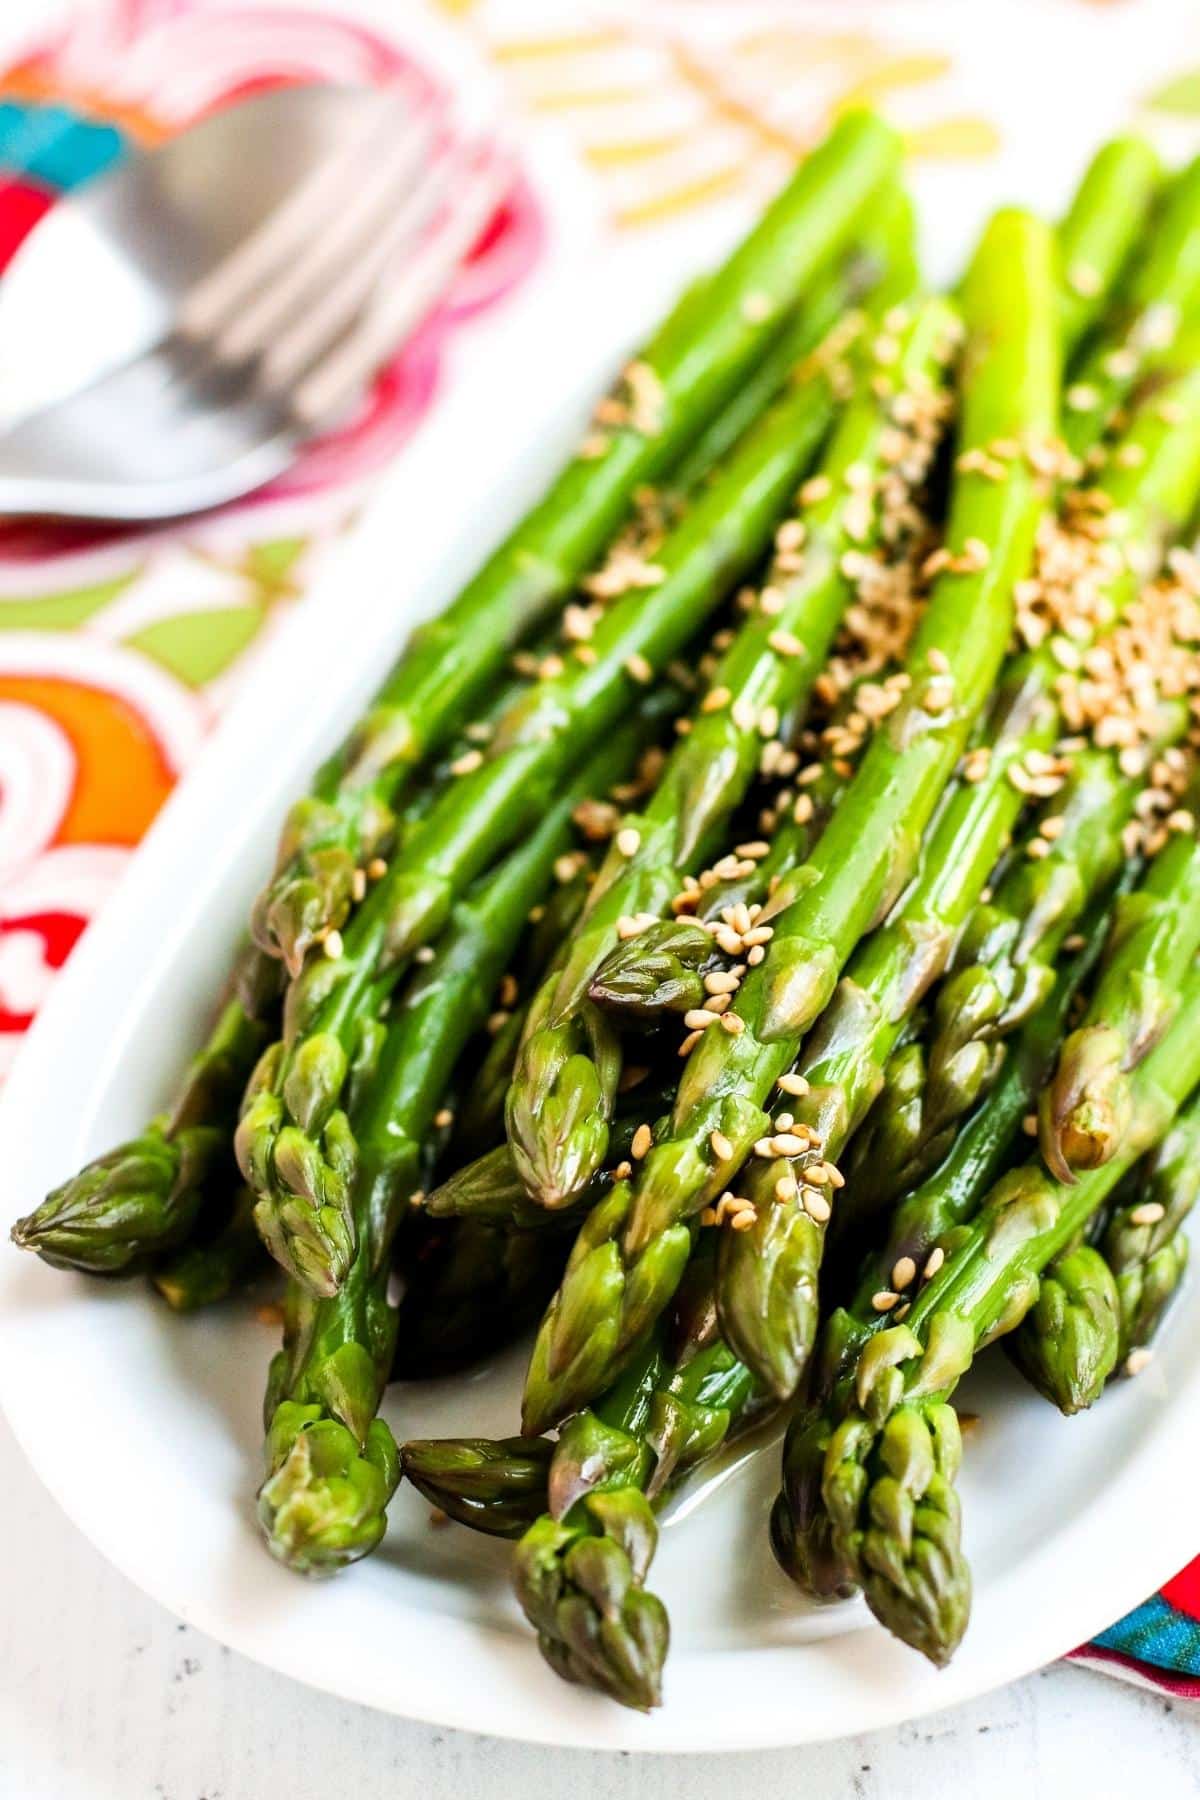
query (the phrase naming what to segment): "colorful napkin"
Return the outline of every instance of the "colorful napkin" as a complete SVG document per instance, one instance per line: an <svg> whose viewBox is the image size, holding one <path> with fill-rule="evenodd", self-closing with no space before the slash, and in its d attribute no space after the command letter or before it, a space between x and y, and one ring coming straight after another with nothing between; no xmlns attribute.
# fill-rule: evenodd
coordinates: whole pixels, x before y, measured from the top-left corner
<svg viewBox="0 0 1200 1800"><path fill-rule="evenodd" d="M373 475L401 449L436 397L445 347L461 320L490 306L522 280L540 256L545 224L531 190L518 184L436 315L382 376L359 417L264 493L187 526L144 532L0 525L0 1073L9 1062L53 978L238 683L250 677L282 615L299 600L317 559L348 522ZM684 229L726 207L744 208L849 98L887 106L928 168L917 180L945 206L980 205L981 167L1015 149L999 94L1031 110L1027 81L995 79L999 41L983 7L907 7L902 29L885 5L789 6L747 0L733 8L700 0L573 6L568 29L554 1L442 0L510 83L519 107L562 132L593 181L615 234ZM286 80L333 79L380 84L421 70L411 54L368 24L369 8L318 14L287 6L211 6L201 0L112 0L27 50L0 78L0 270L59 194L234 96ZM1152 28L1159 0L1130 0L1137 30L1076 0L1038 0L1039 64L1080 51L1085 17L1089 88L1106 109L1062 153L1062 192L1091 142L1138 110L1178 136L1200 112L1200 40L1191 75L1177 35ZM1073 1655L1088 1665L1190 1698L1200 1698L1200 1559L1141 1607ZM976 47L953 78L967 12ZM1110 31L1109 58L1098 54L1100 29Z"/></svg>

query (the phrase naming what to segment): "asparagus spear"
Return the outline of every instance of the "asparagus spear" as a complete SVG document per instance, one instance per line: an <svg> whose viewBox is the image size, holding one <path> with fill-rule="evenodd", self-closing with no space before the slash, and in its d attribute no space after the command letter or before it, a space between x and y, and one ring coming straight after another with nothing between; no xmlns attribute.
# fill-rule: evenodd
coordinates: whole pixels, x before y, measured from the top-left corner
<svg viewBox="0 0 1200 1800"><path fill-rule="evenodd" d="M1072 1186L1055 1181L1036 1160L1002 1177L946 1262L916 1297L906 1319L870 1340L831 1409L832 1432L826 1456L822 1498L830 1520L833 1547L881 1623L940 1666L950 1659L970 1615L970 1578L960 1542L960 1507L953 1483L960 1456L959 1426L948 1399L978 1350L1017 1326L1036 1300L1042 1271L1071 1242L1129 1167L1167 1132L1174 1115L1200 1077L1200 971L1190 970L1175 1027L1142 1064L1135 1078L1135 1120L1119 1155Z"/></svg>
<svg viewBox="0 0 1200 1800"><path fill-rule="evenodd" d="M294 1280L286 1293L284 1346L272 1363L266 1401L267 1475L259 1494L259 1517L272 1554L303 1573L329 1573L374 1549L384 1530L384 1512L399 1473L395 1447L386 1424L375 1416L392 1365L396 1318L387 1298L391 1244L401 1213L420 1183L426 1143L448 1078L462 1046L483 1018L533 902L551 881L554 861L571 842L571 814L582 796L604 791L628 766L639 745L639 723L631 723L564 786L536 831L474 892L459 902L443 944L403 994L369 1071L362 1071L353 1114L361 1153L353 1194L357 1249L339 1293L319 1300Z"/></svg>
<svg viewBox="0 0 1200 1800"><path fill-rule="evenodd" d="M843 801L804 866L810 882L764 931L771 955L748 973L729 1011L708 1027L685 1065L669 1132L643 1159L636 1183L620 1183L582 1227L561 1286L540 1327L526 1384L524 1429L535 1432L571 1413L610 1381L670 1298L689 1255L693 1215L720 1193L770 1122L763 1108L778 1077L788 1072L806 1028L821 1012L856 941L893 903L910 878L924 829L999 668L1012 621L1014 588L1029 566L1043 498L1032 468L1017 459L1005 484L993 482L971 465L958 471L949 526L950 565L938 580L909 656L910 689L886 733L876 733ZM962 451L982 450L998 436L1026 442L1053 429L1057 388L1056 296L1052 238L1045 228L1021 213L1004 212L990 224L963 286L968 335L963 388Z"/></svg>
<svg viewBox="0 0 1200 1800"><path fill-rule="evenodd" d="M1179 982L1200 946L1200 839L1196 826L1196 808L1200 801L1200 780L1194 779L1183 806L1171 815L1177 827L1151 862L1141 885L1121 901L1114 922L1108 960L1081 1025L1064 1043L1053 1078L1041 1097L1039 1142L1047 1165L1061 1179L1069 1181L1075 1171L1099 1166L1116 1151L1129 1111L1130 1072L1168 1027L1177 1003Z"/></svg>
<svg viewBox="0 0 1200 1800"><path fill-rule="evenodd" d="M507 1115L509 1142L531 1194L545 1206L566 1206L580 1193L603 1162L621 1060L618 1047L588 1004L589 981L626 924L665 914L683 879L704 863L754 776L761 752L764 719L774 730L803 707L825 662L851 591L841 560L854 541L843 520L847 471L865 484L884 467L883 452L895 434L896 395L880 396L868 380L847 408L821 462L817 496L803 504L811 489L802 488L799 509L777 535L777 554L758 604L719 664L688 735L679 741L648 808L626 818L560 969L548 980L534 1004L509 1096ZM900 396L926 391L950 351L953 321L943 302L926 302L907 327L895 374ZM902 479L921 485L937 438L931 433L911 443L901 468ZM619 848L630 834L638 846L631 856Z"/></svg>
<svg viewBox="0 0 1200 1800"><path fill-rule="evenodd" d="M1171 179L1160 205L1145 256L1132 262L1124 291L1118 294L1115 319L1104 327L1073 368L1063 432L1070 449L1079 455L1097 442L1107 422L1134 391L1145 372L1172 347L1181 327L1200 305L1200 157Z"/></svg>
<svg viewBox="0 0 1200 1800"><path fill-rule="evenodd" d="M668 472L697 434L748 378L787 313L847 246L867 205L898 167L898 140L881 121L857 112L846 115L806 160L723 267L684 297L622 377L578 451L533 510L497 548L448 610L419 629L351 737L318 773L312 793L295 807L284 830L277 873L255 909L255 929L263 948L287 958L293 974L316 935L345 921L357 869L386 847L396 797L411 769L468 720L510 650L561 601L620 526L636 488Z"/></svg>
<svg viewBox="0 0 1200 1800"><path fill-rule="evenodd" d="M712 931L739 907L762 909L791 874L801 867L846 788L867 740L846 722L869 724L857 705L869 689L875 697L887 691L877 678L882 672L877 659L856 643L842 660L850 683L832 713L830 724L818 734L807 727L798 742L815 739L814 753L822 759L805 771L819 770L797 795L791 787L783 787L782 822L778 800L760 815L760 826L769 833L765 857L738 858L736 846L701 875L692 894L679 897L694 905L694 910L653 923L612 947L589 983L589 998L617 1023L650 1024L673 1012L681 1015L704 1007L710 996L705 977L724 966ZM780 758L779 774L798 768L801 754L793 749ZM767 752L774 770L777 758Z"/></svg>
<svg viewBox="0 0 1200 1800"><path fill-rule="evenodd" d="M137 1137L95 1159L49 1195L32 1213L14 1223L12 1240L54 1266L108 1275L141 1271L155 1257L185 1241L212 1196L236 1183L228 1148L246 1076L268 1040L277 984L274 967L251 948L239 956L235 990L225 1001L206 1043L193 1059L169 1111L151 1122Z"/></svg>
<svg viewBox="0 0 1200 1800"><path fill-rule="evenodd" d="M545 674L502 720L485 754L478 750L354 913L343 937L325 940L325 955L311 958L289 991L284 1040L266 1051L251 1082L234 1144L244 1176L259 1196L258 1224L275 1257L317 1295L335 1293L353 1255L355 1234L350 1202L357 1152L343 1102L347 1078L365 1035L410 954L441 929L458 893L541 815L568 768L614 727L648 679L687 644L741 572L762 552L829 419L828 385L815 381L786 394L754 428L659 550L652 583L615 599L590 638L557 673Z"/></svg>
<svg viewBox="0 0 1200 1800"><path fill-rule="evenodd" d="M1120 1304L1115 1278L1103 1256L1087 1243L1069 1247L1046 1267L1035 1303L1006 1341L1007 1355L1030 1383L1068 1417L1091 1406L1098 1398L1118 1362L1120 1338Z"/></svg>
<svg viewBox="0 0 1200 1800"><path fill-rule="evenodd" d="M425 1441L404 1446L404 1471L430 1500L474 1528L508 1535L531 1508L542 1513L528 1522L515 1552L515 1583L522 1606L538 1633L542 1653L555 1671L644 1711L658 1704L669 1633L665 1609L644 1585L658 1540L654 1508L679 1481L759 1413L762 1401L751 1378L713 1331L710 1270L700 1258L685 1314L682 1346L665 1344L658 1333L608 1394L566 1424L547 1462L543 1439L520 1438L495 1446L473 1440Z"/></svg>
<svg viewBox="0 0 1200 1800"><path fill-rule="evenodd" d="M1120 271L1131 259L1147 229L1151 207L1161 184L1161 166L1153 148L1144 140L1128 134L1109 141L1096 153L1084 174L1058 231L1063 287L1061 322L1064 355L1069 357L1099 319Z"/></svg>
<svg viewBox="0 0 1200 1800"><path fill-rule="evenodd" d="M1119 1365L1133 1369L1153 1336L1187 1266L1189 1241L1181 1228L1200 1195L1200 1098L1192 1097L1165 1138L1134 1172L1131 1193L1125 1196L1107 1225L1100 1248L1116 1280L1120 1322Z"/></svg>

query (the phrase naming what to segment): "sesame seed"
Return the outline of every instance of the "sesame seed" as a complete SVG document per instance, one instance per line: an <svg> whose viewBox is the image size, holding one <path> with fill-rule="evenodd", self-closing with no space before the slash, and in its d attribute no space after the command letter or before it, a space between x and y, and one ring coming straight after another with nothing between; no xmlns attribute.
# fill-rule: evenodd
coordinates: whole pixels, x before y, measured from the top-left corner
<svg viewBox="0 0 1200 1800"><path fill-rule="evenodd" d="M742 1018L732 1013L726 1013L720 1016L720 1025L730 1036L739 1036L745 1031L745 1024Z"/></svg>
<svg viewBox="0 0 1200 1800"><path fill-rule="evenodd" d="M826 1197L813 1188L805 1187L802 1191L802 1201L805 1211L817 1223L826 1223L831 1216L832 1210L830 1203Z"/></svg>
<svg viewBox="0 0 1200 1800"><path fill-rule="evenodd" d="M776 1199L781 1203L788 1203L795 1200L799 1191L797 1182L793 1176L786 1173L776 1181L774 1188Z"/></svg>
<svg viewBox="0 0 1200 1800"><path fill-rule="evenodd" d="M776 532L775 543L777 549L786 553L800 548L805 541L806 529L802 521L798 519L789 519L782 524Z"/></svg>
<svg viewBox="0 0 1200 1800"><path fill-rule="evenodd" d="M928 1280L932 1279L940 1269L945 1261L945 1250L937 1245L929 1254L922 1271L923 1279Z"/></svg>
<svg viewBox="0 0 1200 1800"><path fill-rule="evenodd" d="M769 1140L772 1154L776 1156L796 1156L801 1154L807 1149L807 1139L791 1132L781 1132L776 1134Z"/></svg>
<svg viewBox="0 0 1200 1800"><path fill-rule="evenodd" d="M331 929L326 935L323 941L323 950L326 957L331 960L337 960L341 958L344 952L344 943L341 933L336 929Z"/></svg>
<svg viewBox="0 0 1200 1800"><path fill-rule="evenodd" d="M1126 1374L1132 1378L1137 1376L1153 1361L1154 1351L1144 1347L1139 1347L1131 1351L1127 1357L1124 1365Z"/></svg>
<svg viewBox="0 0 1200 1800"><path fill-rule="evenodd" d="M650 1126L643 1122L636 1130L631 1143L631 1154L635 1160L642 1160L652 1146L653 1138Z"/></svg>
<svg viewBox="0 0 1200 1800"><path fill-rule="evenodd" d="M427 1197L424 1189L417 1189L410 1196L409 1203L412 1208L419 1209L424 1205Z"/></svg>
<svg viewBox="0 0 1200 1800"><path fill-rule="evenodd" d="M728 687L718 685L708 691L701 703L700 710L705 713L710 713L718 711L728 704L732 697Z"/></svg>
<svg viewBox="0 0 1200 1800"><path fill-rule="evenodd" d="M801 640L789 631L778 628L771 632L767 640L769 647L777 653L786 657L798 657L805 654L805 647Z"/></svg>
<svg viewBox="0 0 1200 1800"><path fill-rule="evenodd" d="M373 857L367 865L366 872L369 881L379 881L387 872L387 864L383 857Z"/></svg>
<svg viewBox="0 0 1200 1800"><path fill-rule="evenodd" d="M1165 823L1168 831L1188 833L1194 831L1196 822L1193 814L1188 808L1177 808L1168 814Z"/></svg>
<svg viewBox="0 0 1200 1800"><path fill-rule="evenodd" d="M750 1208L737 1211L730 1219L732 1229L736 1231L743 1231L751 1228L756 1221L757 1213L751 1206Z"/></svg>
<svg viewBox="0 0 1200 1800"><path fill-rule="evenodd" d="M684 1016L684 1024L690 1031L703 1031L720 1016L717 1012L709 1008L695 1008L687 1011Z"/></svg>
<svg viewBox="0 0 1200 1800"><path fill-rule="evenodd" d="M434 962L435 952L432 946L422 945L414 953L414 961L424 966Z"/></svg>
<svg viewBox="0 0 1200 1800"><path fill-rule="evenodd" d="M729 1139L718 1130L714 1129L710 1134L709 1142L714 1155L721 1161L729 1161L733 1155L733 1147Z"/></svg>
<svg viewBox="0 0 1200 1800"><path fill-rule="evenodd" d="M744 295L741 304L742 316L750 323L761 323L771 316L775 305L768 294L753 289Z"/></svg>
<svg viewBox="0 0 1200 1800"><path fill-rule="evenodd" d="M757 727L757 710L749 700L744 697L739 697L733 704L731 708L731 718L736 728L742 732L751 732Z"/></svg>
<svg viewBox="0 0 1200 1800"><path fill-rule="evenodd" d="M796 1097L803 1097L809 1093L809 1082L801 1075L793 1072L784 1074L779 1077L776 1084L783 1092Z"/></svg>
<svg viewBox="0 0 1200 1800"><path fill-rule="evenodd" d="M763 588L758 602L759 608L766 616L775 616L782 612L786 604L785 596L780 590L774 587L768 586Z"/></svg>
<svg viewBox="0 0 1200 1800"><path fill-rule="evenodd" d="M1102 276L1092 265L1082 262L1075 262L1070 268L1067 275L1068 284L1074 293L1083 298L1094 298L1101 292L1103 284Z"/></svg>
<svg viewBox="0 0 1200 1800"><path fill-rule="evenodd" d="M1098 390L1092 385L1084 383L1075 383L1068 387L1065 394L1066 405L1071 411L1082 412L1093 411L1100 403L1101 396Z"/></svg>
<svg viewBox="0 0 1200 1800"><path fill-rule="evenodd" d="M1035 1138L1038 1134L1038 1120L1035 1112L1025 1115L1022 1121L1022 1131L1027 1136Z"/></svg>
<svg viewBox="0 0 1200 1800"><path fill-rule="evenodd" d="M880 1290L873 1295L871 1303L874 1310L879 1313L888 1313L898 1304L900 1297L897 1293L889 1290Z"/></svg>
<svg viewBox="0 0 1200 1800"><path fill-rule="evenodd" d="M453 1124L454 1114L450 1107L442 1107L435 1115L433 1122L436 1128L443 1129Z"/></svg>
<svg viewBox="0 0 1200 1800"><path fill-rule="evenodd" d="M631 1162L623 1159L615 1167L613 1171L614 1178L617 1180L628 1180L631 1176L633 1172Z"/></svg>
<svg viewBox="0 0 1200 1800"><path fill-rule="evenodd" d="M450 763L450 774L457 776L463 776L473 772L482 766L484 759L483 753L478 747L467 751Z"/></svg>
<svg viewBox="0 0 1200 1800"><path fill-rule="evenodd" d="M646 658L639 653L634 653L625 660L624 666L629 676L640 684L648 684L654 680L654 671L652 666Z"/></svg>
<svg viewBox="0 0 1200 1800"><path fill-rule="evenodd" d="M1138 1226L1151 1226L1160 1222L1165 1216L1165 1207L1159 1202L1146 1202L1133 1208L1129 1215L1131 1223Z"/></svg>
<svg viewBox="0 0 1200 1800"><path fill-rule="evenodd" d="M827 498L832 492L832 483L826 475L817 475L805 481L799 490L799 502L805 506L814 505Z"/></svg>
<svg viewBox="0 0 1200 1800"><path fill-rule="evenodd" d="M365 896L367 881L365 869L357 868L353 872L351 884L351 895L353 901L360 902Z"/></svg>
<svg viewBox="0 0 1200 1800"><path fill-rule="evenodd" d="M634 857L641 846L641 835L634 827L626 827L617 833L615 841L619 852L626 857Z"/></svg>
<svg viewBox="0 0 1200 1800"><path fill-rule="evenodd" d="M916 1265L914 1259L908 1256L903 1256L897 1260L892 1270L891 1279L893 1288L901 1291L910 1285L916 1276Z"/></svg>
<svg viewBox="0 0 1200 1800"><path fill-rule="evenodd" d="M486 1026L489 1035L494 1036L507 1024L512 1015L509 1010L501 1008L496 1010L489 1016Z"/></svg>
<svg viewBox="0 0 1200 1800"><path fill-rule="evenodd" d="M757 967L765 960L766 952L765 947L761 944L756 944L749 949L747 956L747 961L750 967Z"/></svg>

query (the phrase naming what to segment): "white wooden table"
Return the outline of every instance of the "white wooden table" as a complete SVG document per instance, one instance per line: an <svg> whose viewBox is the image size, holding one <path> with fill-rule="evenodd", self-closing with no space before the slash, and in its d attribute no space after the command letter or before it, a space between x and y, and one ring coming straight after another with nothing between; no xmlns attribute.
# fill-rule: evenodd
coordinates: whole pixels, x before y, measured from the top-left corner
<svg viewBox="0 0 1200 1800"><path fill-rule="evenodd" d="M975 1704L896 1730L815 1748L724 1757L654 1757L548 1750L411 1724L318 1694L250 1663L176 1621L107 1566L47 1497L0 1422L0 1539L4 1580L0 1617L0 1800L322 1800L344 1795L354 1800L474 1800L556 1800L586 1792L601 1800L728 1800L729 1794L753 1794L756 1800L906 1800L994 1800L1107 1800L1145 1793L1159 1800L1192 1800L1200 1791L1200 1706L1191 1709L1081 1670L1058 1666Z"/></svg>

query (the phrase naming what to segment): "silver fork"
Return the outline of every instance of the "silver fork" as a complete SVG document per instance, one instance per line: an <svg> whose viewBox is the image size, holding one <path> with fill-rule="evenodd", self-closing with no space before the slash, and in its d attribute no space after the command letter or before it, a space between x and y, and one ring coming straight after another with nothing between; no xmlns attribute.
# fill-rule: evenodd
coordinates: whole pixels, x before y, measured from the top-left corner
<svg viewBox="0 0 1200 1800"><path fill-rule="evenodd" d="M306 440L340 422L362 397L375 371L431 310L493 213L512 171L506 155L487 141L457 141L422 101L403 92L346 125L333 147L233 248L181 294L169 332L155 346L65 399L23 419L0 438L0 514L46 513L128 520L158 518L197 511L250 491L283 470ZM181 138L156 155L179 154Z"/></svg>

